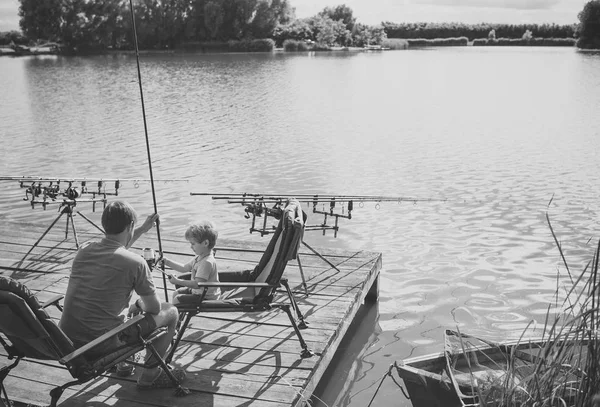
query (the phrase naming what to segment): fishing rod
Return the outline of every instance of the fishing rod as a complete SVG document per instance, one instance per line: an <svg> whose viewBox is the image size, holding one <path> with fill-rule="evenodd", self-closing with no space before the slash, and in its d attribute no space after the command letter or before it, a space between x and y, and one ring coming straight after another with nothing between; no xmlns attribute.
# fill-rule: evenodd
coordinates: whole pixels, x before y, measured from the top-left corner
<svg viewBox="0 0 600 407"><path fill-rule="evenodd" d="M141 103L144 127L146 146L152 194L154 209L154 213L158 214L154 180L150 147L144 101L139 55L139 49L133 4L133 0L129 0L131 15L133 33L137 66L138 81L140 92ZM160 231L160 223L157 219L156 225L159 253L163 253ZM168 303L168 294L165 273L161 273L162 275L165 299Z"/></svg>
<svg viewBox="0 0 600 407"><path fill-rule="evenodd" d="M323 223L315 225L306 225L305 230L310 231L321 230L324 235L327 230L333 230L335 238L339 229L339 218L352 219L355 201L362 208L366 202L375 202L375 208L379 209L381 202L407 202L415 204L419 202L445 202L445 199L408 197L404 196L362 195L309 194L269 194L247 193L206 193L190 192L191 196L211 196L213 200L223 200L230 204L242 204L246 213L245 217L253 220L250 229L250 233L259 232L262 236L271 233L273 228L269 228L267 221L268 217L280 218L286 202L292 198L301 203L312 205L312 212L323 216ZM264 216L262 224L257 226L256 218ZM334 218L334 225L327 224L328 218Z"/></svg>
<svg viewBox="0 0 600 407"><path fill-rule="evenodd" d="M138 178L131 178L127 179L119 178L104 178L82 177L49 177L27 176L0 176L0 181L41 182L141 182L150 181L150 179ZM189 182L189 180L183 179L156 179L153 181L162 182Z"/></svg>
<svg viewBox="0 0 600 407"><path fill-rule="evenodd" d="M316 200L326 200L335 199L339 201L345 201L349 200L360 201L398 201L419 202L442 201L446 201L445 199L425 198L408 197L400 196L396 197L392 196L370 195L349 195L327 194L287 194L243 193L203 193L191 192L190 195L195 196L212 196L212 199L219 200L219 199L232 200L242 198L255 198L279 200L280 199L287 199L292 197L299 201L306 202Z"/></svg>

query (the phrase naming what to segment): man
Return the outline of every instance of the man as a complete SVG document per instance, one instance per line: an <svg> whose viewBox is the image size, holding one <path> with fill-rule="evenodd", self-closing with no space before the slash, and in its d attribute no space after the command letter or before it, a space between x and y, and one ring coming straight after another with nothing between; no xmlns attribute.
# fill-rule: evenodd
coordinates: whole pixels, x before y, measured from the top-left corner
<svg viewBox="0 0 600 407"><path fill-rule="evenodd" d="M174 335L178 318L177 308L167 303L161 303L156 292L149 268L143 257L127 250L140 236L150 230L158 218L158 214L150 215L140 227L135 228L137 217L136 213L130 205L121 201L115 201L106 206L102 215L102 224L106 236L99 242L93 242L80 249L75 257L64 303L64 311L61 318L60 327L71 339L77 348L82 346L123 323L123 312L127 307L129 316L144 311L145 317L141 322L143 334L147 334L158 327L168 327L168 332L153 343L159 354L165 355ZM172 382L159 366L151 369L144 369L138 379L137 385L140 389L172 386ZM104 353L130 338L137 338L137 329L133 327L123 338L108 342L97 351ZM170 370L178 380L182 381L186 373L180 369ZM140 297L137 301L129 305L134 290ZM147 351L145 363L152 363L153 356Z"/></svg>

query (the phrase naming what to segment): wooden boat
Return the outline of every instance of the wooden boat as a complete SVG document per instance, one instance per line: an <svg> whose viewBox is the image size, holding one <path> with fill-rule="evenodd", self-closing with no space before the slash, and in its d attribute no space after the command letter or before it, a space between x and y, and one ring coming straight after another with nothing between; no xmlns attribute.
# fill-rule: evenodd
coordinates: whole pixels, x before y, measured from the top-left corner
<svg viewBox="0 0 600 407"><path fill-rule="evenodd" d="M536 367L541 359L539 355L547 353L548 341L540 340L515 341L496 344L466 335L446 330L446 348L444 352L407 359L397 364L397 372L404 382L412 403L413 407L458 407L479 406L478 393L502 388L507 385L512 388L519 388L519 381L533 375ZM564 341L559 344L554 343L555 348L560 348L561 354L569 352L574 366L580 365L576 359L585 358L585 348L580 341L568 343ZM572 379L572 370L564 369L560 377ZM552 361L546 361L542 364L547 367L552 366Z"/></svg>

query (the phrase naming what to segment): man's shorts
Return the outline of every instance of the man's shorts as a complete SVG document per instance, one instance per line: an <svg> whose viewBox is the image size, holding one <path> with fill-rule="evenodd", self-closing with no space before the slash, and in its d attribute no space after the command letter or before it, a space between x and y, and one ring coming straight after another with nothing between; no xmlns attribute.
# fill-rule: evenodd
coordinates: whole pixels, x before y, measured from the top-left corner
<svg viewBox="0 0 600 407"><path fill-rule="evenodd" d="M145 337L157 328L156 322L151 314L145 313L143 319L136 324L129 327L118 335L118 340L123 344L129 344L135 342L139 339L140 331L143 338Z"/></svg>
<svg viewBox="0 0 600 407"><path fill-rule="evenodd" d="M157 328L156 322L151 314L145 313L143 319L136 324L129 327L121 333L107 340L90 351L90 355L101 356L111 352L113 350L117 350L137 341L139 337L138 325L140 327L142 336L145 337ZM85 344L75 343L76 348L82 346Z"/></svg>

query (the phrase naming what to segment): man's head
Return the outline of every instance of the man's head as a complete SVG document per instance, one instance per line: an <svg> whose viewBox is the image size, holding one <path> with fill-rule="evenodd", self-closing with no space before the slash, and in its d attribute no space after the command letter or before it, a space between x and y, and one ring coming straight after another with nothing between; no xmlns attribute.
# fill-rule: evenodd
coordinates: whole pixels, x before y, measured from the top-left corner
<svg viewBox="0 0 600 407"><path fill-rule="evenodd" d="M132 206L125 202L121 201L114 201L107 205L103 212L101 221L105 232L108 235L116 235L121 233L126 230L129 226L133 226L137 220L137 215Z"/></svg>

